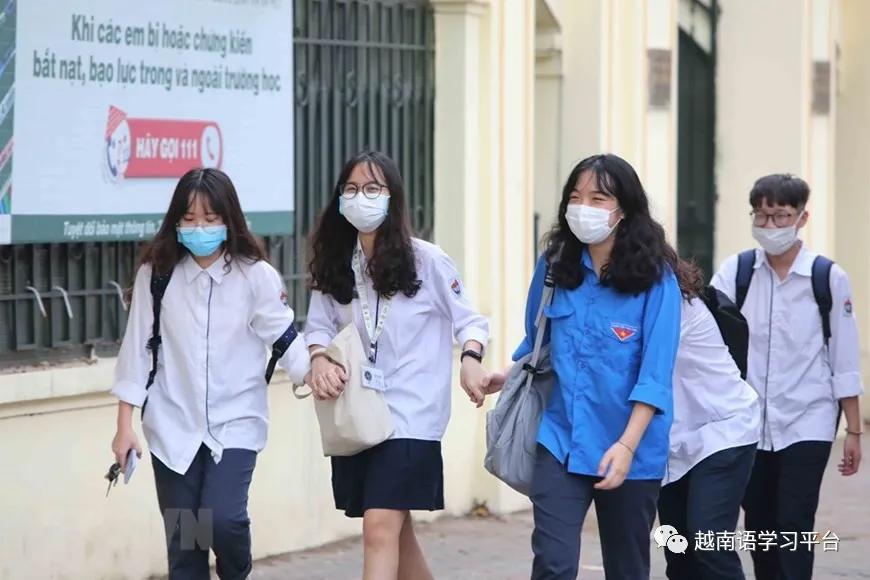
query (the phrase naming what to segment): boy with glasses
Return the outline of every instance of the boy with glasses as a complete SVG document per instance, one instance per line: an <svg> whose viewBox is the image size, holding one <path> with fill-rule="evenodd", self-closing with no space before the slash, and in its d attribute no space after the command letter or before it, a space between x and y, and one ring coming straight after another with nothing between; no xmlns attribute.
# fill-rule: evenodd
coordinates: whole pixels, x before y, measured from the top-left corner
<svg viewBox="0 0 870 580"><path fill-rule="evenodd" d="M844 270L826 258L811 252L798 237L798 231L806 225L809 215L806 209L810 191L806 181L790 175L772 174L757 180L750 193L753 236L762 248L729 257L711 282L738 304L750 327L747 381L756 389L762 401L762 431L752 475L744 498L745 528L755 532L776 531L780 547L797 535L798 550L785 549L752 552L756 578L792 580L812 578L813 554L802 542L805 532L812 532L822 479L836 433L841 408L846 417L846 438L839 470L844 477L857 473L861 459L860 436L863 430L858 398L863 391L859 359L859 342L848 277Z"/></svg>

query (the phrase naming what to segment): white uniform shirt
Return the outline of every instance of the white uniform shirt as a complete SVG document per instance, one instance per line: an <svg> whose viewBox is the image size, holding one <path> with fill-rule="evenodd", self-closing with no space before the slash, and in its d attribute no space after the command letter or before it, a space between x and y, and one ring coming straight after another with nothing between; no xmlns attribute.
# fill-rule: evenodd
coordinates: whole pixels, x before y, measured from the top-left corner
<svg viewBox="0 0 870 580"><path fill-rule="evenodd" d="M417 294L410 299L401 292L394 296L378 343L376 368L384 372L385 386L384 396L396 425L393 437L439 441L444 434L450 415L454 336L460 345L472 339L486 346L489 333L488 321L475 310L464 290L454 263L439 247L414 238L413 246L416 257L417 275L422 284ZM308 345L327 346L342 327L341 307L332 296L316 291L312 295L305 330ZM368 351L368 336L358 298L352 300L353 319ZM376 311L377 297L369 277L364 275L369 306L373 319ZM363 254L361 268L365 272L366 262Z"/></svg>
<svg viewBox="0 0 870 580"><path fill-rule="evenodd" d="M729 352L714 317L700 298L695 298L691 302L683 301L681 315L681 335L673 374L674 418L670 433L670 449L667 472L662 485L677 481L704 459L722 450L757 443L760 437L761 407L758 396L752 387L740 377L740 372Z"/></svg>
<svg viewBox="0 0 870 580"><path fill-rule="evenodd" d="M860 371L858 332L852 305L849 280L844 270L835 264L829 277L834 307L830 315L832 335L828 353L825 348L820 314L812 291L811 276L812 263L817 255L802 247L786 279L781 281L769 264L763 251L757 248L754 272L742 310L751 330L748 361L748 381L762 397L762 433L759 449L777 451L801 441L834 441L839 399L859 395L864 391ZM734 301L738 258L735 254L728 258L711 282Z"/></svg>
<svg viewBox="0 0 870 580"><path fill-rule="evenodd" d="M265 372L268 357L266 351L294 320L293 311L286 305L283 284L277 271L264 260L251 265L234 260L228 273L222 257L205 271L188 255L175 269L161 304L161 344L155 381L147 392L148 401L143 418L143 429L151 452L169 468L181 474L185 473L203 442L209 447L216 462L220 460L224 448L238 448L260 451L266 443L268 418ZM145 347L152 333L153 311L150 290L151 266L143 265L137 272L128 324L118 358L113 395L135 406L141 406L146 397L146 385L151 365L151 352ZM301 383L310 365L304 338L300 334L287 350L280 363L293 381Z"/></svg>

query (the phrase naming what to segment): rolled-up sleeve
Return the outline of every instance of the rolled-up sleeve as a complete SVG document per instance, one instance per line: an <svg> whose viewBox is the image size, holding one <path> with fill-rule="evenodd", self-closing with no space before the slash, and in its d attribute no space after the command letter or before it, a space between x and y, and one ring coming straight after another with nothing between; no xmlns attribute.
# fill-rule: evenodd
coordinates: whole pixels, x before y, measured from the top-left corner
<svg viewBox="0 0 870 580"><path fill-rule="evenodd" d="M281 277L275 269L265 262L258 262L253 270L258 274L252 278L253 287L254 305L251 327L264 343L270 348L276 340L282 336L294 322L294 311L286 303L286 295ZM279 361L280 366L285 369L291 381L298 384L302 383L310 368L310 364L304 336L300 333L287 349Z"/></svg>
<svg viewBox="0 0 870 580"><path fill-rule="evenodd" d="M485 347L489 340L489 322L473 305L464 288L458 272L451 258L441 251L434 258L433 270L432 274L435 291L442 310L451 320L456 340L461 345L473 340L478 342Z"/></svg>
<svg viewBox="0 0 870 580"><path fill-rule="evenodd" d="M669 270L659 282L649 290L643 316L643 341L642 358L637 381L629 397L630 401L644 403L656 408L656 413L671 412L673 407L673 392L672 381L674 365L680 337L681 295L675 276Z"/></svg>
<svg viewBox="0 0 870 580"><path fill-rule="evenodd" d="M314 289L311 295L305 328L307 346L328 346L337 334L339 323L335 303L332 297Z"/></svg>
<svg viewBox="0 0 870 580"><path fill-rule="evenodd" d="M831 315L831 338L829 344L829 352L832 374L832 387L834 398L839 399L862 395L864 391L860 365L860 352L858 332L848 275L836 264L831 271L831 289L833 304Z"/></svg>
<svg viewBox="0 0 870 580"><path fill-rule="evenodd" d="M140 267L135 278L130 309L125 332L116 362L114 384L110 392L120 400L140 408L146 399L146 385L151 366L151 355L146 346L153 329L153 304L150 292L151 266L146 264Z"/></svg>

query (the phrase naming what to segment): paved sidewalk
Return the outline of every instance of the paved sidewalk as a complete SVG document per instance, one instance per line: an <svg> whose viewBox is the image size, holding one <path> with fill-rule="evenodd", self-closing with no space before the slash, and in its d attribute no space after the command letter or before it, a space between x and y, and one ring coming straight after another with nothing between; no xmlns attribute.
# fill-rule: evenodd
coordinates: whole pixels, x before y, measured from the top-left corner
<svg viewBox="0 0 870 580"><path fill-rule="evenodd" d="M531 513L520 513L501 518L445 518L430 524L419 524L416 530L437 580L519 580L529 578L531 557L530 540L532 522ZM824 552L817 548L815 579L870 579L870 457L858 477L844 478L836 472L842 452L842 443L835 446L825 478L815 532L833 531L840 537L839 552ZM252 578L256 580L352 580L361 577L362 555L360 542L358 538L308 551L284 555L256 562ZM597 537L594 509L590 510L583 536L580 579L604 579L600 549ZM653 545L653 579L665 579L663 553ZM753 578L748 554L743 554L747 578Z"/></svg>

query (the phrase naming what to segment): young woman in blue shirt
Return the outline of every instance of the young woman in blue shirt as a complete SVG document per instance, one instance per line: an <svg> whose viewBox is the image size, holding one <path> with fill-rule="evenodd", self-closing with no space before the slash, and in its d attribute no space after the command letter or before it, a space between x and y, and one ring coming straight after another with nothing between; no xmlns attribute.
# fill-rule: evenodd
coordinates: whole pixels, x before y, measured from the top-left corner
<svg viewBox="0 0 870 580"><path fill-rule="evenodd" d="M515 361L532 350L535 320L548 267L556 285L552 302L545 309L556 381L541 423L531 496L534 512L532 579L574 579L578 572L582 524L590 504L595 502L606 576L609 580L649 578L650 532L655 517L657 496L668 458L668 435L672 419L672 376L680 332L681 293L675 275L677 255L666 242L664 230L650 215L648 198L634 169L622 158L606 154L586 158L573 169L564 187L558 221L548 236L544 253L537 263L527 301L525 339L514 354ZM489 392L498 389L504 378L492 375Z"/></svg>

